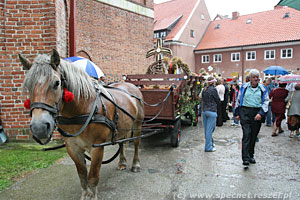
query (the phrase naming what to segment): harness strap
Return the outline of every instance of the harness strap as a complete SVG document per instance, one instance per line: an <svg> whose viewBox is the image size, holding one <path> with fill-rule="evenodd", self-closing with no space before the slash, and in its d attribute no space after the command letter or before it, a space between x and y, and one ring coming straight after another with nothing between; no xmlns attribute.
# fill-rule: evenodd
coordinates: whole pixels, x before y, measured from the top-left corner
<svg viewBox="0 0 300 200"><path fill-rule="evenodd" d="M116 106L115 105L115 110L114 121L116 126L116 130L118 129L118 122L119 116L118 111ZM113 131L112 134L111 142L114 143L115 143L118 133L119 132L115 131ZM110 93L112 92L107 91L110 95L114 103L116 102L114 96Z"/></svg>
<svg viewBox="0 0 300 200"><path fill-rule="evenodd" d="M118 105L112 100L108 97L107 96L107 95L101 92L100 95L102 96L109 101L115 106L127 115L133 120L135 120L137 119L133 116L123 108Z"/></svg>
<svg viewBox="0 0 300 200"><path fill-rule="evenodd" d="M52 114L55 115L57 114L57 110L56 108L45 103L39 102L35 102L31 104L30 107L30 115L32 118L32 111L37 108L39 108L45 110L46 110Z"/></svg>
<svg viewBox="0 0 300 200"><path fill-rule="evenodd" d="M47 141L44 143L42 143L40 139L39 139L33 135L32 136L35 141L41 145L45 145L49 143L52 137L53 131L50 136L51 137L48 137Z"/></svg>
<svg viewBox="0 0 300 200"><path fill-rule="evenodd" d="M133 120L139 121L145 123L146 123L150 122L154 120L159 116L163 109L169 96L170 96L173 90L173 89L172 85L168 93L162 102L159 102L164 104L162 105L160 110L154 117L150 119L145 121L143 119L142 121L137 119L128 112L123 108L118 105L103 93L100 93L100 95L101 95L106 99L116 106L119 109ZM144 102L144 101L140 99L140 100Z"/></svg>
<svg viewBox="0 0 300 200"><path fill-rule="evenodd" d="M107 85L103 87L105 88L112 89L121 91L125 93L134 98L138 99L138 100L146 105L153 107L157 107L158 106L162 103L165 102L170 94L174 89L175 85L171 85L169 91L169 93L164 100L155 104L150 104L146 102L141 98L136 96L137 95L132 94L129 92L125 90L120 88L117 88Z"/></svg>
<svg viewBox="0 0 300 200"><path fill-rule="evenodd" d="M70 134L64 131L63 129L59 128L57 129L61 135L63 135L65 137L75 137L81 134L90 122L92 118L95 114L97 112L95 112L98 106L97 106L99 99L99 94L97 91L96 98L96 99L93 106L91 111L87 119L84 124L78 132L74 134Z"/></svg>
<svg viewBox="0 0 300 200"><path fill-rule="evenodd" d="M61 125L77 125L86 124L84 123L88 120L89 116L87 113L86 115L82 115L71 118L67 118L62 116L58 116L57 119L58 124ZM97 114L93 116L90 121L89 124L94 123L102 123L108 126L111 130L115 130L116 128L115 124L113 121L106 117L102 115L98 114Z"/></svg>

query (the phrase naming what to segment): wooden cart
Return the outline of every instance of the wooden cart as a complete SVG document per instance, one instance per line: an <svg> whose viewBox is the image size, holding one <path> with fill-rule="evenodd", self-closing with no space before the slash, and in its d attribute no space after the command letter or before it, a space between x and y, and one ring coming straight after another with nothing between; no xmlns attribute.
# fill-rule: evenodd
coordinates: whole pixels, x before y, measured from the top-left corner
<svg viewBox="0 0 300 200"><path fill-rule="evenodd" d="M178 147L180 142L181 132L180 134L181 126L181 119L184 117L188 119L191 125L197 126L198 120L198 111L199 99L198 99L201 88L202 77L196 76L191 76L182 74L178 75L172 74L139 74L135 75L127 75L125 81L133 84L140 88L145 102L149 104L156 104L161 103L157 106L150 106L145 103L145 121L152 120L143 124L143 130L160 129L167 129L171 137L171 145L174 147Z"/></svg>

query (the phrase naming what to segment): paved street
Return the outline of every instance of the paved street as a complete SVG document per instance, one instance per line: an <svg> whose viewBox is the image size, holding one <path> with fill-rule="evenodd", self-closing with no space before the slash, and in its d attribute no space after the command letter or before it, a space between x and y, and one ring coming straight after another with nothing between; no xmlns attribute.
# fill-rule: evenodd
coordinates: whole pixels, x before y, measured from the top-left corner
<svg viewBox="0 0 300 200"><path fill-rule="evenodd" d="M286 125L284 128L285 132L277 137L271 137L272 128L263 125L259 137L259 141L256 145L256 158L257 164L250 166L248 170L243 170L240 152L241 150L240 142L242 134L241 128L231 127L229 120L222 128L217 127L214 136L217 151L212 153L204 153L204 131L201 124L197 127L183 127L182 141L179 148L170 148L169 139L165 134L155 135L142 140L140 155L142 168L140 173L133 173L128 169L124 171L116 171L117 161L102 167L100 183L98 189L98 199L125 200L149 200L194 199L283 199L300 200L300 141L296 138L289 138ZM47 200L79 199L81 194L79 180L73 163L68 157L47 169L40 170L26 178L0 194L0 199ZM131 144L127 150L127 159L131 165L133 149ZM107 158L113 154L117 147L106 148Z"/></svg>

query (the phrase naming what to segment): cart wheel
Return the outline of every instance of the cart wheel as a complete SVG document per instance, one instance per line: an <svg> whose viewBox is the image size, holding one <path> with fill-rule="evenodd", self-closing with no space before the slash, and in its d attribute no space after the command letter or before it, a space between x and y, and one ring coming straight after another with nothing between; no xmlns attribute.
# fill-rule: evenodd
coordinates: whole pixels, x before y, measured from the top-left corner
<svg viewBox="0 0 300 200"><path fill-rule="evenodd" d="M181 136L181 119L177 119L179 120L176 120L174 124L174 128L172 129L171 130L171 146L174 147L178 147L180 142Z"/></svg>

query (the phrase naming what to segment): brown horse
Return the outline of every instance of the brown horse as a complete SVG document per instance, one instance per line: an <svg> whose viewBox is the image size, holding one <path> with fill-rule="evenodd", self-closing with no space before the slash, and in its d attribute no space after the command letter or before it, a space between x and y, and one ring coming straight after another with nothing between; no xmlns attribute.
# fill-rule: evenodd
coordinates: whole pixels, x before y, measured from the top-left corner
<svg viewBox="0 0 300 200"><path fill-rule="evenodd" d="M29 70L26 76L22 87L30 93L31 112L32 118L30 125L32 135L38 142L42 143L49 140L56 126L71 134L77 133L83 127L82 123L56 124L58 118L73 119L77 116L89 115L92 111L94 106L97 107L94 116L101 116L103 121L99 123L89 123L81 134L75 137L64 137L64 139L68 153L74 162L80 179L82 190L82 194L80 199L97 199L97 188L104 151L104 147L93 148L92 144L99 144L117 139L127 138L131 136L140 136L142 121L144 117L143 105L141 101L118 89L106 89L91 78L82 70L74 66L70 63L61 59L56 50L53 50L52 55L38 55L32 63L21 55L19 57L24 69ZM111 86L122 89L142 99L142 94L136 86L128 83L118 83ZM140 169L140 164L138 152L140 139L134 141L134 156L131 170L137 173ZM118 165L119 170L126 169L126 160L123 146L121 144L120 159ZM69 102L62 101L65 88L73 93L74 97L73 101ZM89 152L91 159L91 164L89 173L87 169L85 159L85 152ZM119 106L128 112L131 117L115 107L114 101ZM101 93L109 99L99 97ZM116 122L118 117L119 124ZM113 127L117 127L115 131Z"/></svg>

